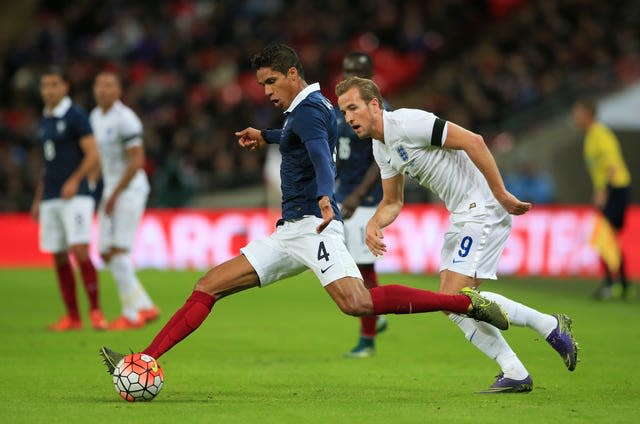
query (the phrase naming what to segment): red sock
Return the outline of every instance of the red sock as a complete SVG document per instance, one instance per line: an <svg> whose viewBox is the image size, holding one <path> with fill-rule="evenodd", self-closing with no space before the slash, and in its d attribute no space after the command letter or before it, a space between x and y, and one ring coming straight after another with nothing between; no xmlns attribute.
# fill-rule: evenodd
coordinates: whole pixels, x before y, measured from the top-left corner
<svg viewBox="0 0 640 424"><path fill-rule="evenodd" d="M398 285L386 285L370 289L375 315L391 313L401 314L427 312L444 310L457 313L466 314L471 303L469 298L464 295L452 295L440 293Z"/></svg>
<svg viewBox="0 0 640 424"><path fill-rule="evenodd" d="M90 259L84 260L86 261L79 262L80 271L81 271L82 278L88 297L91 310L99 309L98 296L98 282L96 269Z"/></svg>
<svg viewBox="0 0 640 424"><path fill-rule="evenodd" d="M58 279L60 292L68 314L72 319L79 320L80 318L77 304L76 291L76 283L73 269L70 262L68 262L62 265L56 265L56 271Z"/></svg>
<svg viewBox="0 0 640 424"><path fill-rule="evenodd" d="M209 314L216 300L215 297L201 291L193 291L191 295L184 304L172 317L156 336L148 347L142 351L156 359L157 359L174 346L198 328Z"/></svg>
<svg viewBox="0 0 640 424"><path fill-rule="evenodd" d="M378 283L377 274L375 271L373 263L368 265L357 265L362 275L365 287L369 289L376 287L378 287Z"/></svg>
<svg viewBox="0 0 640 424"><path fill-rule="evenodd" d="M359 264L358 267L363 277L364 284L366 288L370 289L378 286L377 274L376 273L373 264ZM360 316L361 326L361 336L372 338L376 336L377 316L375 315L368 316Z"/></svg>
<svg viewBox="0 0 640 424"><path fill-rule="evenodd" d="M367 316L360 316L361 325L361 329L360 334L365 337L373 338L376 336L377 332L376 328L377 324L377 315L371 315Z"/></svg>

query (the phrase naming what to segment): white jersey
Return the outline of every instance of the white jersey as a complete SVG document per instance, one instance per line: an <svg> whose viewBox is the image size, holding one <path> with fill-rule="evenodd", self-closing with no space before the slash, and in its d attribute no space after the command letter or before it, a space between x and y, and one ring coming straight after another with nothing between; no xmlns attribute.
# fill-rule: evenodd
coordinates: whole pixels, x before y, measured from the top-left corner
<svg viewBox="0 0 640 424"><path fill-rule="evenodd" d="M484 209L485 205L497 203L483 175L464 151L449 149L444 146L447 135L447 123L430 112L414 109L400 109L393 111L383 111L384 135L385 142L373 139L373 153L380 170L382 179L390 178L401 173L411 177L440 197L445 203L448 210L454 214L466 212L473 208Z"/></svg>
<svg viewBox="0 0 640 424"><path fill-rule="evenodd" d="M99 107L94 108L90 115L90 122L98 144L104 185L104 193L103 198L107 198L111 194L122 177L128 165L129 160L126 148L142 145L142 123L136 114L118 99L106 113ZM141 168L130 182L126 190L149 193L149 183L145 172Z"/></svg>

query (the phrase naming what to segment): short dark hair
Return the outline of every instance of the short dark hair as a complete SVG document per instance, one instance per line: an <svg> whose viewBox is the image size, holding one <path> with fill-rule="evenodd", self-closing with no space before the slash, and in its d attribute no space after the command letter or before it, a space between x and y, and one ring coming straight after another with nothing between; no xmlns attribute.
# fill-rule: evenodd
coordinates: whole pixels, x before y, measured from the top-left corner
<svg viewBox="0 0 640 424"><path fill-rule="evenodd" d="M123 84L122 80L118 73L116 71L109 69L103 69L97 73L94 79L94 83L98 77L102 75L107 76L112 76L115 80L118 86L122 88Z"/></svg>
<svg viewBox="0 0 640 424"><path fill-rule="evenodd" d="M69 83L69 79L68 76L62 66L58 65L48 65L43 69L41 73L41 77L43 76L52 75L56 75L60 77L65 83Z"/></svg>
<svg viewBox="0 0 640 424"><path fill-rule="evenodd" d="M286 75L291 66L297 69L299 75L304 79L304 71L297 54L292 48L284 44L273 43L268 45L260 52L254 55L251 59L251 67L256 70L263 67L268 67L274 70L282 73Z"/></svg>
<svg viewBox="0 0 640 424"><path fill-rule="evenodd" d="M582 98L577 100L574 104L574 106L578 106L581 107L587 111L593 116L595 116L597 112L597 106L595 102L593 100L585 98Z"/></svg>
<svg viewBox="0 0 640 424"><path fill-rule="evenodd" d="M345 55L342 66L343 68L343 72L351 76L357 76L370 79L373 75L374 69L373 61L370 55L364 52L356 51L352 51ZM350 67L346 68L348 64Z"/></svg>

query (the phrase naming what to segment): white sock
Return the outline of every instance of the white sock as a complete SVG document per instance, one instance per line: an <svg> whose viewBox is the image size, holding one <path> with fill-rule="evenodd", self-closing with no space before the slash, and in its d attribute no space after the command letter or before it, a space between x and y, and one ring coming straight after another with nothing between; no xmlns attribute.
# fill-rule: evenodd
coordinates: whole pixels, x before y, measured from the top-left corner
<svg viewBox="0 0 640 424"><path fill-rule="evenodd" d="M109 267L116 281L121 302L124 316L133 321L138 321L138 310L153 307L153 303L135 274L133 265L129 253L120 253L113 256L109 263Z"/></svg>
<svg viewBox="0 0 640 424"><path fill-rule="evenodd" d="M517 380L521 380L530 375L515 353L510 347L498 329L491 325L483 322L479 322L467 317L455 314L450 314L448 318L459 326L468 340L487 356L497 362L506 378Z"/></svg>
<svg viewBox="0 0 640 424"><path fill-rule="evenodd" d="M509 299L497 293L482 291L481 295L499 304L507 314L511 323L517 326L532 328L545 338L557 327L557 319L551 315L542 313L536 310L522 304Z"/></svg>

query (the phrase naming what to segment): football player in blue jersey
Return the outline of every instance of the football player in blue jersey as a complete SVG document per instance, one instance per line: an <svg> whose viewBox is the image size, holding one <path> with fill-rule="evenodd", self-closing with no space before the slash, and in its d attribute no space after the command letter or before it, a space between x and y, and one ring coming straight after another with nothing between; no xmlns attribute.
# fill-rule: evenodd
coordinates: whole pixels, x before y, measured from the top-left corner
<svg viewBox="0 0 640 424"><path fill-rule="evenodd" d="M338 137L336 161L337 171L335 194L344 222L345 242L362 275L364 284L368 289L379 286L374 264L376 258L369 250L365 242L365 231L367 223L374 214L377 206L383 196L379 169L373 156L371 140L362 142L346 122L338 107L334 107L338 124ZM360 337L355 347L345 355L349 358L367 358L375 355L375 336L387 328L387 319L383 316L360 316ZM374 73L373 59L367 53L354 51L347 54L343 59L342 70L344 79L354 76L371 79Z"/></svg>
<svg viewBox="0 0 640 424"><path fill-rule="evenodd" d="M443 294L397 285L387 285L367 289L364 285L358 267L345 246L342 220L334 195L335 166L333 155L337 139L337 124L332 104L321 94L319 84L307 84L301 64L294 50L283 44L271 44L252 58L252 65L269 101L284 111L284 123L281 129L261 130L250 127L236 133L240 146L250 150L264 147L268 143L278 143L282 156L281 170L282 192L282 218L278 221L276 230L269 237L253 240L241 250L242 254L214 267L198 280L191 295L182 308L178 310L143 352L157 359L200 326L210 312L215 302L231 294L254 287L264 287L279 280L298 274L308 269L312 270L341 311L352 316L427 312L437 310L455 311L490 323L504 329L508 328L508 318L496 303L483 298L471 289L465 289L459 294ZM123 355L103 346L100 352L110 373Z"/></svg>
<svg viewBox="0 0 640 424"><path fill-rule="evenodd" d="M39 220L40 246L43 251L52 253L61 293L67 312L59 321L49 326L52 331L64 331L80 329L82 325L77 304L75 278L69 255L73 255L79 267L84 285L89 298L91 326L95 329L105 329L107 325L99 305L97 272L89 256L90 230L95 201L92 195L87 177L97 170L99 158L98 149L86 112L68 97L69 85L62 70L54 66L44 71L40 80L40 90L44 105L43 114L39 122L38 133L43 150L44 172L36 190L31 210L33 217Z"/></svg>

